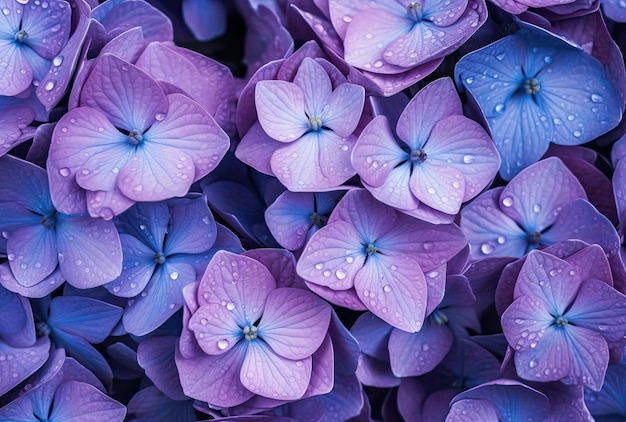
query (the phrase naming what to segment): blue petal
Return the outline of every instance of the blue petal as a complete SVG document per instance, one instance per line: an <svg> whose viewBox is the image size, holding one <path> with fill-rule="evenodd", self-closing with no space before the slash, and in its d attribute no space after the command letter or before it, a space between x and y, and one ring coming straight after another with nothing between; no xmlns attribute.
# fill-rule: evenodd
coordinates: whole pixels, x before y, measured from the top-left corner
<svg viewBox="0 0 626 422"><path fill-rule="evenodd" d="M105 340L122 316L122 309L108 303L85 297L75 296L61 296L53 299L50 304L50 311L48 322L55 330L64 332L82 338L91 343L99 343Z"/></svg>

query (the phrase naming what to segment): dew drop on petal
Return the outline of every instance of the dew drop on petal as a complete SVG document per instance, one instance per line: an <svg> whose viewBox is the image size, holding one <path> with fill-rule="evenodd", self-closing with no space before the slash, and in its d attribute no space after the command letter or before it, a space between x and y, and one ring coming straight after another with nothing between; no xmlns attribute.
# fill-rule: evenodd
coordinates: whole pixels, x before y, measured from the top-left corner
<svg viewBox="0 0 626 422"><path fill-rule="evenodd" d="M603 101L603 97L600 97L602 96L596 94L592 94L591 97L592 102L597 103L601 103Z"/></svg>
<svg viewBox="0 0 626 422"><path fill-rule="evenodd" d="M480 248L480 250L483 254L488 255L494 252L494 248L492 244L488 243L483 243Z"/></svg>
<svg viewBox="0 0 626 422"><path fill-rule="evenodd" d="M226 339L222 339L218 341L217 344L218 349L223 350L225 350L229 345L229 341Z"/></svg>
<svg viewBox="0 0 626 422"><path fill-rule="evenodd" d="M338 269L337 271L336 269L335 275L337 279L342 280L346 278L346 273L344 270Z"/></svg>
<svg viewBox="0 0 626 422"><path fill-rule="evenodd" d="M62 167L64 168L60 168L58 172L63 177L68 177L70 174L70 169L66 167Z"/></svg>
<svg viewBox="0 0 626 422"><path fill-rule="evenodd" d="M536 360L530 360L529 365L529 366L531 369L536 367L537 365L537 364Z"/></svg>
<svg viewBox="0 0 626 422"><path fill-rule="evenodd" d="M233 311L235 308L235 304L231 302L230 302L226 304L226 309L230 311Z"/></svg>
<svg viewBox="0 0 626 422"><path fill-rule="evenodd" d="M501 245L505 243L506 243L507 238L503 236L499 236L497 239L497 243Z"/></svg>
<svg viewBox="0 0 626 422"><path fill-rule="evenodd" d="M391 292L392 289L390 285L386 285L384 286L383 287L383 291L387 293Z"/></svg>
<svg viewBox="0 0 626 422"><path fill-rule="evenodd" d="M61 66L62 62L63 64L64 57L60 55L59 55L55 57L54 58L52 62L55 67Z"/></svg>
<svg viewBox="0 0 626 422"><path fill-rule="evenodd" d="M174 280L178 279L179 275L179 273L175 271L174 271L169 274L169 275L172 280Z"/></svg>
<svg viewBox="0 0 626 422"><path fill-rule="evenodd" d="M314 268L317 270L322 270L324 266L324 264L322 263L319 263L315 264Z"/></svg>
<svg viewBox="0 0 626 422"><path fill-rule="evenodd" d="M468 164L470 164L474 162L476 158L474 155L470 154L467 154L463 156L463 163Z"/></svg>
<svg viewBox="0 0 626 422"><path fill-rule="evenodd" d="M524 320L520 318L517 318L513 321L517 324L521 324L525 321Z"/></svg>
<svg viewBox="0 0 626 422"><path fill-rule="evenodd" d="M55 81L51 81L53 80L49 81L45 84L44 89L47 91L51 91L55 86Z"/></svg>
<svg viewBox="0 0 626 422"><path fill-rule="evenodd" d="M540 204L534 204L533 207L533 211L534 213L538 213L540 212L542 208Z"/></svg>
<svg viewBox="0 0 626 422"><path fill-rule="evenodd" d="M511 197L507 197L508 198L504 198L502 201L503 206L507 207L511 207L513 204L513 199Z"/></svg>

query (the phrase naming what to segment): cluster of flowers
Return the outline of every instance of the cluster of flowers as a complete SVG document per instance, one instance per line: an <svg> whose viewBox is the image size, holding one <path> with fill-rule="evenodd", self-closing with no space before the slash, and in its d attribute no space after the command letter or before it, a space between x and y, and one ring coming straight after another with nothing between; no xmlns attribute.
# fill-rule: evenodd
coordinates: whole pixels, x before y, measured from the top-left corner
<svg viewBox="0 0 626 422"><path fill-rule="evenodd" d="M626 101L626 74L622 53L626 3L609 0L383 0L360 2L349 0L184 0L180 2L113 0L0 0L0 421L361 421L380 420L435 421L558 421L623 420L626 415L626 249L622 246L626 213L626 124L621 123ZM235 50L234 59L219 61L224 50ZM181 46L211 47L205 55Z"/></svg>

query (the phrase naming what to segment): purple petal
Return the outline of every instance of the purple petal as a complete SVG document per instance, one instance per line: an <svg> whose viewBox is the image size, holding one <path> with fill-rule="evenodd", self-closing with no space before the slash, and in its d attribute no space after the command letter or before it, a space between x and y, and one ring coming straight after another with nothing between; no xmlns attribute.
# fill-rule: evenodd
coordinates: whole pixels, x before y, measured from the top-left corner
<svg viewBox="0 0 626 422"><path fill-rule="evenodd" d="M502 256L521 257L526 253L527 243L527 235L512 218L500 210L499 202L503 188L499 187L485 192L462 209L461 214L461 226L468 237L471 255L475 259L485 258L485 256Z"/></svg>
<svg viewBox="0 0 626 422"><path fill-rule="evenodd" d="M388 362L378 360L367 355L363 354L359 360L359 365L356 373L362 385L379 387L383 388L396 386L400 383L400 379L394 376L391 370Z"/></svg>
<svg viewBox="0 0 626 422"><path fill-rule="evenodd" d="M119 277L104 286L108 291L116 296L123 297L133 297L139 295L145 288L151 278L156 267L155 260L155 251L136 238L126 234L121 234L120 236L123 253L123 264L122 271Z"/></svg>
<svg viewBox="0 0 626 422"><path fill-rule="evenodd" d="M102 24L106 29L108 35L113 36L118 33L125 30L136 26L137 22L141 22L141 26L147 43L154 41L173 41L173 32L172 23L170 19L158 9L148 3L142 2L114 2L101 4L93 9L92 17Z"/></svg>
<svg viewBox="0 0 626 422"><path fill-rule="evenodd" d="M389 354L391 367L394 374L398 377L407 377L423 375L435 368L445 356L450 349L454 340L451 331L445 326L440 326L434 322L432 318L427 318L421 330L416 333L408 333L404 331L396 329L392 330L389 340Z"/></svg>
<svg viewBox="0 0 626 422"><path fill-rule="evenodd" d="M255 96L255 100L259 121L264 131L271 137L280 142L291 142L299 138L310 129L307 124L305 109L304 96L302 90L292 82L278 81L261 81L256 85Z"/></svg>
<svg viewBox="0 0 626 422"><path fill-rule="evenodd" d="M292 82L301 89L304 101L304 109L307 116L311 117L315 116L322 117L325 106L329 106L332 88L330 78L328 74L321 65L311 58L305 57L300 66ZM342 135L347 136L352 132ZM323 119L324 125L327 122Z"/></svg>
<svg viewBox="0 0 626 422"><path fill-rule="evenodd" d="M352 288L345 290L334 290L329 287L319 285L311 282L305 281L306 286L312 291L332 304L357 311L363 311L368 309L360 300L354 288Z"/></svg>
<svg viewBox="0 0 626 422"><path fill-rule="evenodd" d="M425 315L427 296L427 285L421 268L417 261L408 255L394 253L389 255L377 254L370 255L362 269L355 275L354 284L360 299L368 308L373 313L393 326L409 332L415 332L421 329Z"/></svg>
<svg viewBox="0 0 626 422"><path fill-rule="evenodd" d="M413 149L418 149L422 147L424 142L429 138L435 124L439 121L450 116L462 116L462 111L461 104L453 84L450 78L441 78L429 84L417 93L405 108L398 120L396 130L399 137ZM417 116L425 116L417 120Z"/></svg>
<svg viewBox="0 0 626 422"><path fill-rule="evenodd" d="M208 266L199 287L198 296L203 296L205 292L209 293L208 300L212 303L220 303L225 302L227 308L232 308L231 312L235 315L234 319L243 326L255 321L262 315L269 292L276 288L275 281L265 266L253 259L242 255L238 255L225 251L219 251L214 256Z"/></svg>
<svg viewBox="0 0 626 422"><path fill-rule="evenodd" d="M249 345L241 369L240 382L249 390L264 397L287 400L300 399L304 394L311 378L312 362L311 357L298 360L285 359L276 354L263 341L257 341ZM258 366L258 362L262 362L262 366Z"/></svg>
<svg viewBox="0 0 626 422"><path fill-rule="evenodd" d="M284 191L276 200L273 204L268 207L265 213L265 219L272 234L281 245L287 249L292 250L296 250L300 248L304 245L307 233L311 224L311 214L315 211L314 200L314 195L311 193L295 193L288 191Z"/></svg>
<svg viewBox="0 0 626 422"><path fill-rule="evenodd" d="M65 282L65 278L61 273L61 269L57 266L56 270L48 277L32 287L24 287L14 277L7 262L0 265L0 282L6 289L19 294L25 297L34 298L41 298L46 296L58 287Z"/></svg>
<svg viewBox="0 0 626 422"><path fill-rule="evenodd" d="M187 359L182 358L177 349L176 360L184 393L189 397L204 401L214 406L222 406L226 407L238 405L252 397L254 393L243 386L240 380L241 368L249 347L248 342L244 341L239 343L227 353L217 356L202 356L197 358Z"/></svg>
<svg viewBox="0 0 626 422"><path fill-rule="evenodd" d="M0 366L0 395L3 395L24 380L42 366L48 357L48 353L50 346L50 342L49 338L44 336L39 338L36 342L29 347L25 348L13 348L0 340L0 356L6 357ZM6 356L12 356L12 359L7 360Z"/></svg>
<svg viewBox="0 0 626 422"><path fill-rule="evenodd" d="M279 148L273 153L270 161L272 172L287 188L293 191L314 191L327 190L337 187L356 173L350 162L350 154L356 141L356 137L342 138L333 131L322 129L318 131L311 131L305 134L295 141Z"/></svg>
<svg viewBox="0 0 626 422"><path fill-rule="evenodd" d="M22 227L12 231L10 237L7 241L7 252L11 269L16 279L25 287L31 287L39 283L51 274L57 266L57 248L55 230L44 226L42 223L35 226Z"/></svg>
<svg viewBox="0 0 626 422"><path fill-rule="evenodd" d="M243 340L243 331L233 317L232 311L228 308L219 304L213 303L201 306L192 316L189 322L188 326L194 333L198 344L207 355L218 355L226 353L232 349L238 341Z"/></svg>
<svg viewBox="0 0 626 422"><path fill-rule="evenodd" d="M508 342L517 352L536 349L545 350L544 343L550 344L551 340L550 335L553 335L556 329L552 327L555 317L550 314L550 311L541 300L532 296L521 296L512 303L503 314L501 320L503 330Z"/></svg>
<svg viewBox="0 0 626 422"><path fill-rule="evenodd" d="M101 343L107 338L121 317L122 315L122 309L114 305L90 298L77 296L61 296L53 299L50 304L50 311L48 322L51 325L57 330L61 330L71 335L83 338L90 343Z"/></svg>
<svg viewBox="0 0 626 422"><path fill-rule="evenodd" d="M393 172L399 167L408 168L408 166L398 166L409 158L408 154L402 150L394 138L389 122L385 116L376 116L365 128L361 133L355 145L351 158L352 164L364 182L368 185L375 187L379 187L385 184L393 191L405 191L405 189L400 189L406 186L398 183L393 184L393 179L389 180ZM397 189L391 189L397 184L399 189Z"/></svg>
<svg viewBox="0 0 626 422"><path fill-rule="evenodd" d="M155 120L155 116L166 113L168 108L167 99L163 91L155 80L135 66L109 54L99 57L86 82L81 93L80 105L92 107L104 111L107 117L116 127L130 131L135 130L145 131ZM119 88L114 90L106 90L102 88L112 85Z"/></svg>
<svg viewBox="0 0 626 422"><path fill-rule="evenodd" d="M427 159L423 164L414 166L409 185L412 193L422 202L426 205L443 212L450 214L454 214L458 213L466 191L465 180L462 173L454 166L448 164L444 161L434 160Z"/></svg>
<svg viewBox="0 0 626 422"><path fill-rule="evenodd" d="M68 40L71 27L71 18L72 12L67 3L59 0L54 0L47 3L47 6L40 4L25 6L20 28L21 27L29 34L24 43L34 50L42 57L51 60L59 53Z"/></svg>
<svg viewBox="0 0 626 422"><path fill-rule="evenodd" d="M365 96L365 92L362 86L353 84L344 83L338 86L332 93L329 99L326 109L322 111L321 116L324 126L326 126L342 137L347 138L354 132L360 119L364 104Z"/></svg>
<svg viewBox="0 0 626 422"><path fill-rule="evenodd" d="M87 422L96 422L104 420L121 422L124 418L126 413L126 408L120 403L110 398L93 386L82 382L74 381L70 381L60 384L54 395L53 402L55 403L50 414L50 419L61 420L79 420ZM71 404L67 402L67 397L71 397Z"/></svg>
<svg viewBox="0 0 626 422"><path fill-rule="evenodd" d="M169 337L161 336L147 339L141 342L137 349L137 362L146 372L146 376L157 386L159 390L173 400L185 400L186 398L182 390L179 379L179 374L174 361L176 345L178 341L178 337Z"/></svg>
<svg viewBox="0 0 626 422"><path fill-rule="evenodd" d="M185 23L192 32L195 38L200 41L206 41L223 35L226 30L226 6L221 0L182 0L182 11Z"/></svg>
<svg viewBox="0 0 626 422"><path fill-rule="evenodd" d="M202 197L183 202L169 207L170 214L170 218L166 243L164 252L166 255L181 254L192 254L205 252L214 244L217 233L217 230L214 219L206 203L206 198Z"/></svg>
<svg viewBox="0 0 626 422"><path fill-rule="evenodd" d="M31 306L27 298L0 287L0 325L0 340L12 347L28 347L34 345L36 338L34 320Z"/></svg>
<svg viewBox="0 0 626 422"><path fill-rule="evenodd" d="M508 185L503 190L501 196L502 210L512 218L520 223L528 232L535 231L541 231L552 224L556 219L557 214L563 206L575 199L580 198L586 199L586 194L578 181L559 159L551 157L536 164L523 171Z"/></svg>
<svg viewBox="0 0 626 422"><path fill-rule="evenodd" d="M258 122L255 122L253 126L247 131L238 145L235 154L238 159L263 173L270 175L274 175L270 165L270 161L273 153L283 144L273 139L266 133Z"/></svg>
<svg viewBox="0 0 626 422"><path fill-rule="evenodd" d="M197 421L195 411L190 401L185 399L184 396L180 400L174 400L164 395L160 389L154 386L149 386L140 390L132 397L128 403L128 413L133 415L138 421L159 420L175 420L179 422L193 422Z"/></svg>
<svg viewBox="0 0 626 422"><path fill-rule="evenodd" d="M328 330L328 326L330 321L331 309L327 303L303 289L289 288L281 288L271 292L268 296L263 315L259 328L259 335L271 348L277 354L285 358L294 360L303 359L313 354L320 346Z"/></svg>
<svg viewBox="0 0 626 422"><path fill-rule="evenodd" d="M23 206L28 210L44 215L50 212L53 207L50 197L46 172L41 168L29 162L8 155L4 155L0 160L3 172L0 176L0 196L3 202L15 202ZM11 113L3 117L8 120L14 117ZM3 221L10 216L3 216Z"/></svg>
<svg viewBox="0 0 626 422"><path fill-rule="evenodd" d="M69 283L78 288L88 288L100 286L116 278L121 274L122 266L122 253L120 239L113 222L81 215L68 217L62 217L58 215L56 228L59 265L63 274Z"/></svg>
<svg viewBox="0 0 626 422"><path fill-rule="evenodd" d="M445 420L447 422L471 422L479 420L490 421L495 421L499 420L496 410L493 404L486 400L458 400L453 403Z"/></svg>
<svg viewBox="0 0 626 422"><path fill-rule="evenodd" d="M8 66L3 67L3 71L0 75L0 95L7 96L13 96L18 94L27 89L30 85L33 79L33 72L30 65L24 50L25 48L12 40L6 39L0 41L0 60Z"/></svg>
<svg viewBox="0 0 626 422"><path fill-rule="evenodd" d="M324 227L314 234L309 241L303 254L298 261L297 268L297 274L306 280L319 285L329 287L335 290L345 290L352 287L355 274L362 266L366 258L360 238L351 224L339 221Z"/></svg>

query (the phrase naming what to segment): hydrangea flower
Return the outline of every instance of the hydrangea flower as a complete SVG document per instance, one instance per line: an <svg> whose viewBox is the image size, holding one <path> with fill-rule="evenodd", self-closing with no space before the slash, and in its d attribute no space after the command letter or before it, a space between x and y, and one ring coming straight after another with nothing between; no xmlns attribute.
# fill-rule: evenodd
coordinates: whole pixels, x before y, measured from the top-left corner
<svg viewBox="0 0 626 422"><path fill-rule="evenodd" d="M416 332L421 329L424 321L429 286L424 274L436 269L447 262L466 245L466 239L455 225L434 225L397 212L393 209L375 200L365 189L355 189L348 192L339 203L328 220L328 224L313 235L307 244L297 266L298 274L313 286L321 287L332 297L328 299L334 302L331 291L348 296L339 303L351 302L360 304L391 325L409 332ZM442 286L436 285L437 290L443 290Z"/></svg>
<svg viewBox="0 0 626 422"><path fill-rule="evenodd" d="M97 61L82 89L79 107L71 110L61 118L54 131L47 164L53 201L61 212L85 212L109 219L127 209L137 201L157 201L186 194L192 184L215 168L229 147L229 138L215 121L198 103L179 93L166 94L155 80L135 66L109 54L104 54ZM103 91L102 86L118 86L118 90Z"/></svg>
<svg viewBox="0 0 626 422"><path fill-rule="evenodd" d="M452 221L454 215L458 213L462 204L479 194L495 176L500 164L498 155L489 136L477 123L463 116L461 104L451 80L447 78L437 80L423 88L408 104L397 122L396 131L400 141L396 139L385 116L378 116L365 127L359 137L352 154L352 163L367 188L379 200L410 215L436 223Z"/></svg>
<svg viewBox="0 0 626 422"><path fill-rule="evenodd" d="M332 310L327 303L304 289L277 286L275 279L265 266L253 258L220 250L211 260L201 281L185 287L186 308L185 326L176 354L176 360L185 394L218 407L236 406L257 395L277 400L296 400L304 395L313 379L314 356L326 338Z"/></svg>
<svg viewBox="0 0 626 422"><path fill-rule="evenodd" d="M106 395L104 387L90 372L71 358L66 357L63 349L57 349L51 356L46 364L31 380L21 395L0 409L0 421L4 422L57 421L70 420L123 422L126 413L126 407Z"/></svg>
<svg viewBox="0 0 626 422"><path fill-rule="evenodd" d="M542 251L531 251L521 269L515 288L514 300L502 316L502 327L508 342L514 350L515 365L518 375L524 379L539 381L563 380L568 383L581 383L596 391L601 390L609 360L609 346L621 342L626 332L626 296L618 292L605 282L597 279L592 274L586 275L565 261Z"/></svg>
<svg viewBox="0 0 626 422"><path fill-rule="evenodd" d="M268 227L281 246L293 251L302 248L311 235L325 225L331 212L342 196L343 192L325 192L313 193L284 191L265 212L265 217Z"/></svg>
<svg viewBox="0 0 626 422"><path fill-rule="evenodd" d="M113 295L130 299L124 311L123 321L125 329L136 335L145 335L157 328L182 307L184 302L182 291L184 286L196 280L204 271L213 253L221 246L239 251L238 242L231 242L226 230L222 228L218 229L204 197L198 197L194 199L174 199L167 202L147 203L139 203L116 219L115 224L119 227L123 253L123 268L120 276L104 286Z"/></svg>
<svg viewBox="0 0 626 422"><path fill-rule="evenodd" d="M5 268L0 279L5 287L33 297L41 297L55 289L64 280L79 288L88 288L103 285L118 276L121 271L121 247L118 233L112 222L90 216L84 213L65 214L56 208L51 199L46 171L28 162L7 155L0 158L0 228L6 241L7 263L0 264Z"/></svg>
<svg viewBox="0 0 626 422"><path fill-rule="evenodd" d="M237 156L259 170L275 176L291 191L315 191L332 189L343 183L355 174L349 159L356 139L354 132L361 117L365 98L363 87L345 82L336 76L334 82L328 74L337 71L311 58L304 58L292 82L278 80L257 82L255 90L255 100L260 127L253 128L244 136L237 150ZM268 148L261 157L254 156L259 148ZM269 154L269 163L260 162Z"/></svg>
<svg viewBox="0 0 626 422"><path fill-rule="evenodd" d="M602 66L594 57L562 39L536 28L527 27L520 30L462 58L456 65L455 76L475 100L488 125L495 144L502 159L500 174L505 180L509 180L523 169L535 162L547 151L550 142L563 145L580 145L605 133L617 125L622 116L622 102L608 79Z"/></svg>
<svg viewBox="0 0 626 422"><path fill-rule="evenodd" d="M341 0L319 0L309 2L290 0L289 29L299 34L307 25L324 48L334 64L346 72L351 83L357 83L374 93L387 96L393 95L410 86L434 71L441 63L445 55L450 53L471 37L487 19L486 4L482 1L460 1L447 4L439 2L396 2L391 0L379 1L374 4Z"/></svg>

